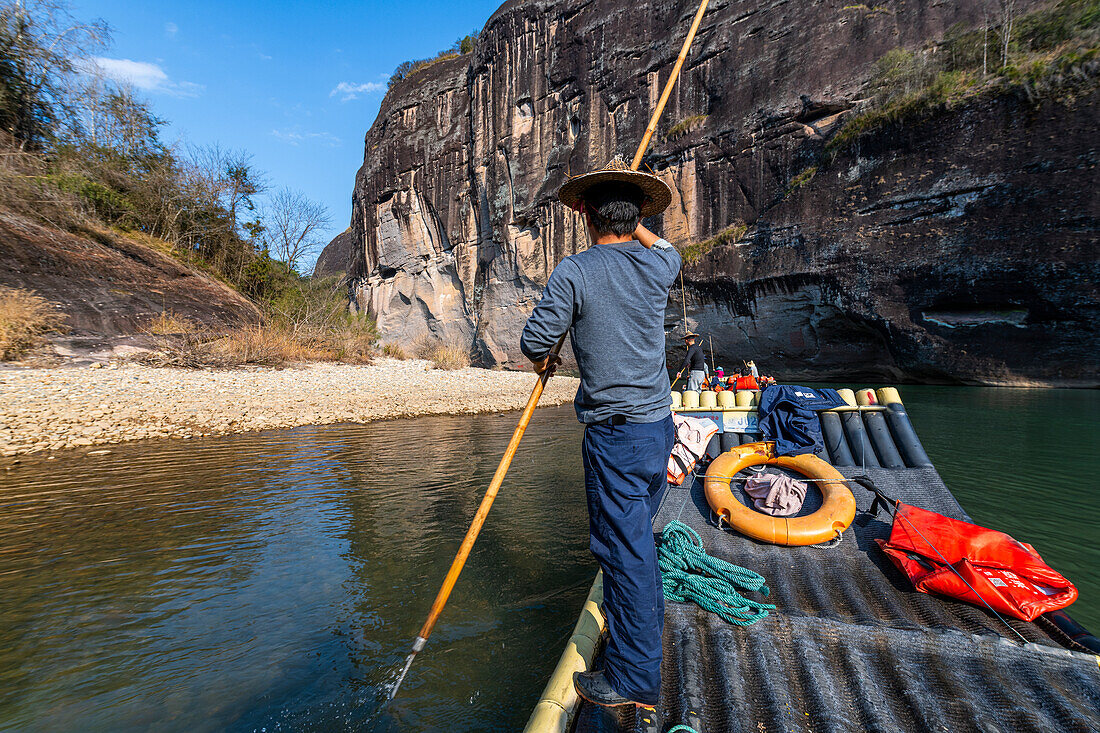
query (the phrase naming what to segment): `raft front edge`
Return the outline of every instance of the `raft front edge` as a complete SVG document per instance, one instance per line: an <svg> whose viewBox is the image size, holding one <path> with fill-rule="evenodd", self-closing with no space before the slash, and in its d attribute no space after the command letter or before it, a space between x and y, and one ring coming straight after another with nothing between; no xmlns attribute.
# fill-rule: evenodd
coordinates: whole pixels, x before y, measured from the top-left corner
<svg viewBox="0 0 1100 733"><path fill-rule="evenodd" d="M602 571L598 571L569 640L524 729L524 733L566 733L579 706L579 699L574 688L572 678L574 672L589 670L596 654L597 642L604 627L605 620L600 609L603 598L603 584Z"/></svg>

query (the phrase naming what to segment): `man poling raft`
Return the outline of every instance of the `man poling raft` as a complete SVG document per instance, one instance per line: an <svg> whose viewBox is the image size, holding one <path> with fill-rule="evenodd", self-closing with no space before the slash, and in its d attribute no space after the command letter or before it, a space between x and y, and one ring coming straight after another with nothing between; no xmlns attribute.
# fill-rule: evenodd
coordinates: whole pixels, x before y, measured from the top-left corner
<svg viewBox="0 0 1100 733"><path fill-rule="evenodd" d="M684 362L675 376L674 382L679 380L684 371L688 371L688 380L686 389L692 391L699 391L705 383L707 376L704 353L697 341L699 335L690 331L683 336L686 350Z"/></svg>
<svg viewBox="0 0 1100 733"><path fill-rule="evenodd" d="M665 364L663 323L669 290L681 264L678 252L639 224L641 217L659 214L671 203L671 188L655 176L637 172L709 2L702 0L630 166L615 161L606 168L566 182L558 197L583 215L595 248L567 259L553 271L544 299L533 315L530 338L524 329L524 353L534 360L539 377L499 465L387 699L394 699L417 654L424 649L485 521L546 384L560 360L558 354L569 329L582 376L577 398L578 417L593 426L586 430L584 462L590 507L598 510L591 518L594 554L606 552L618 571L622 559L611 555L626 548L628 565L645 568L646 576L624 577L605 585L604 608L612 638L618 640L622 670L611 673L623 689L615 689L602 674L577 680L589 700L607 705L638 705L652 709L660 690L661 626L663 622L663 600L651 521L665 484L665 465L672 446L670 387ZM615 518L600 510L604 501L591 490L609 480L629 499L629 506ZM637 615L623 614L623 624L612 621L618 599L643 598L652 604ZM630 533L629 538L615 538L599 549L597 531L608 531L615 522ZM580 272L597 274L611 289L576 287ZM599 371L605 367L635 376L637 380L613 384ZM616 278L620 275L632 277L643 290L631 293ZM643 442L656 451L657 458L640 456ZM598 318L619 318L603 324L611 330L604 334L598 327ZM613 439L626 433L638 438L638 444ZM621 478L612 474L619 468L632 471ZM561 328L551 334L547 324L556 322ZM643 660L638 668L630 668L632 659ZM608 304L608 293L614 293L619 300ZM580 296L582 311L574 309ZM584 302L586 291L595 294ZM652 293L660 285L659 299Z"/></svg>
<svg viewBox="0 0 1100 733"><path fill-rule="evenodd" d="M630 170L622 161L613 161L604 169L571 179L560 191L561 202L583 213L592 247L565 259L554 270L522 334L521 348L540 374L553 369L559 359L550 349L562 333L569 331L581 378L575 404L578 419L586 426L582 451L590 526L590 548L604 572L604 613L609 631L604 670L575 674L577 693L598 706L656 706L660 690L661 638L665 606L651 524L666 487L666 464L675 440L665 359L664 314L669 292L682 263L676 249L640 224L640 218L661 213L671 200L671 189L655 176Z"/></svg>

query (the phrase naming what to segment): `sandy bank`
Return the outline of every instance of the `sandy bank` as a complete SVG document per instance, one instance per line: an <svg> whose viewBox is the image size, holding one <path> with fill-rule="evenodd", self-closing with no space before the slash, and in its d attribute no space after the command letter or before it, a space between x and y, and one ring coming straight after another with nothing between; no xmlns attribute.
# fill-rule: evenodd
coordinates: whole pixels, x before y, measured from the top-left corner
<svg viewBox="0 0 1100 733"><path fill-rule="evenodd" d="M462 414L522 409L534 384L533 374L469 368L453 371L433 370L427 361L382 360L370 366L320 364L277 370L198 371L122 365L112 369L73 368L0 370L0 456L157 437L184 437L317 424L352 422L436 414ZM562 376L551 379L540 405L556 405L572 400L578 380Z"/></svg>

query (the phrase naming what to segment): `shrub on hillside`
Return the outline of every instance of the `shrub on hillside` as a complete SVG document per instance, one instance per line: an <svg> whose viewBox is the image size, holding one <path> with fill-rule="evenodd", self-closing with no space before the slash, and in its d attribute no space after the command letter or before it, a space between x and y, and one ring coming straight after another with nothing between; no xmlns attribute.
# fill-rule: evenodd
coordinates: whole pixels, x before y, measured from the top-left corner
<svg viewBox="0 0 1100 733"><path fill-rule="evenodd" d="M663 136L665 141L674 141L702 127L705 123L708 117L707 115L693 115L673 125Z"/></svg>
<svg viewBox="0 0 1100 733"><path fill-rule="evenodd" d="M49 301L28 290L0 286L0 361L12 360L22 356L41 344L44 334L61 330L65 319Z"/></svg>
<svg viewBox="0 0 1100 733"><path fill-rule="evenodd" d="M690 265L698 263L709 252L714 248L721 245L733 244L746 234L748 227L743 221L737 220L714 236L704 241L690 244L681 250L681 255L684 263Z"/></svg>

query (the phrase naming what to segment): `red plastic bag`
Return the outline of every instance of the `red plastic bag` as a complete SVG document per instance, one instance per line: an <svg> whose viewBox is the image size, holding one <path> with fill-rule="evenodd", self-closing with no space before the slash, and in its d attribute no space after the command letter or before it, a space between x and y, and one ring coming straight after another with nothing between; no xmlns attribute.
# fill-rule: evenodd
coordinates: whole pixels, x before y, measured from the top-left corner
<svg viewBox="0 0 1100 733"><path fill-rule="evenodd" d="M1076 600L1079 592L1071 582L1045 564L1034 548L1005 534L898 502L889 540L876 540L897 567L909 576L918 591L957 598L984 608L987 604L998 612L1030 622L1040 614L1064 608Z"/></svg>

